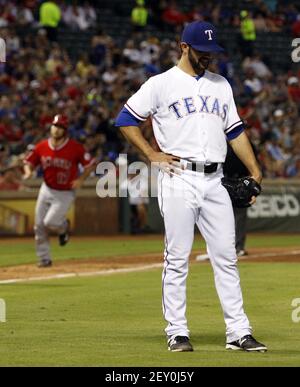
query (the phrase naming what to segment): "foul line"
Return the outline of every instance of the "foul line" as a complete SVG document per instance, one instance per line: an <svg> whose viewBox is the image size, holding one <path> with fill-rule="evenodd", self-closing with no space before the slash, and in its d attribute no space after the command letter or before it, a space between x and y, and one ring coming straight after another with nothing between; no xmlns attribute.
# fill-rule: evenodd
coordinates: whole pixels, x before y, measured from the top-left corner
<svg viewBox="0 0 300 387"><path fill-rule="evenodd" d="M0 285L8 284L12 284L36 281L52 280L59 279L63 279L81 277L89 277L105 275L125 273L129 273L149 270L150 269L161 268L163 263L157 263L155 264L148 265L137 267L131 268L113 269L98 271L88 272L72 273L58 274L40 277L34 277L14 279L4 280L0 281Z"/></svg>
<svg viewBox="0 0 300 387"><path fill-rule="evenodd" d="M285 251L280 252L268 253L261 253L246 255L239 257L238 256L238 261L243 260L247 260L251 261L252 259L259 258L275 257L279 257L283 255L285 256L288 255L300 255L300 250L292 250L294 251L289 251L283 252ZM209 261L209 258L205 257L206 258L197 260L194 261L198 263L201 262L205 262ZM207 256L207 254L200 254L195 257L199 256L204 255L202 256Z"/></svg>
<svg viewBox="0 0 300 387"><path fill-rule="evenodd" d="M289 251L277 253L276 252L272 253L263 253L257 254L251 255L253 254L242 256L243 257L238 257L238 260L245 259L251 260L252 258L269 257L275 257L285 255L283 256L290 255L298 255L300 254L300 250L296 250L292 251Z"/></svg>

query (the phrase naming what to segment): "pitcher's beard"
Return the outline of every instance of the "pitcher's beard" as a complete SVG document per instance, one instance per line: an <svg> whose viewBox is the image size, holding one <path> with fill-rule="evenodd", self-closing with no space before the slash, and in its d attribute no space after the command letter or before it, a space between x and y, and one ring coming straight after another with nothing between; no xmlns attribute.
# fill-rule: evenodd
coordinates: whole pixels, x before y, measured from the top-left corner
<svg viewBox="0 0 300 387"><path fill-rule="evenodd" d="M188 53L188 57L191 65L195 73L199 75L203 74L204 71L208 68L210 63L210 59L207 59L201 58L197 60L194 57L191 52L190 50Z"/></svg>

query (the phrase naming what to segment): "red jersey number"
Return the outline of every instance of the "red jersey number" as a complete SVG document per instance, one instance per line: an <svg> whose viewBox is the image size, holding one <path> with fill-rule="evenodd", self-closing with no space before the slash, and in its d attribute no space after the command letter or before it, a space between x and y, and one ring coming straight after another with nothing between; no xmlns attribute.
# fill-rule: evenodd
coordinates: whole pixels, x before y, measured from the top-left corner
<svg viewBox="0 0 300 387"><path fill-rule="evenodd" d="M68 184L70 176L70 173L66 172L58 172L57 175L57 184L60 185L64 185Z"/></svg>

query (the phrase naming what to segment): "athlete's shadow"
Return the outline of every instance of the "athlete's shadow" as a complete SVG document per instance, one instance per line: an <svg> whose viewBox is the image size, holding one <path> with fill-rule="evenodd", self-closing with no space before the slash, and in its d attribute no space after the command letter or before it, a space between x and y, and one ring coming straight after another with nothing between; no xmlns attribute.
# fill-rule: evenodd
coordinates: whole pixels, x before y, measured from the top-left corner
<svg viewBox="0 0 300 387"><path fill-rule="evenodd" d="M204 333L192 333L190 339L193 345L201 347L202 346L209 346L211 345L216 346L220 346L224 347L226 339L225 340L225 335L221 333L212 333L208 334Z"/></svg>

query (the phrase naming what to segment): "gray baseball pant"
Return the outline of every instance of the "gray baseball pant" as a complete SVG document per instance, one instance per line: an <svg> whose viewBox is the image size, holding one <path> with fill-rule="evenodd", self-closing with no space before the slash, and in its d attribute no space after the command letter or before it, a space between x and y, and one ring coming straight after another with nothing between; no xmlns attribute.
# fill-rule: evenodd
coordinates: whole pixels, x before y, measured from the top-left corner
<svg viewBox="0 0 300 387"><path fill-rule="evenodd" d="M51 260L49 234L49 232L54 232L59 235L64 233L66 231L67 225L66 215L75 198L75 191L60 191L49 188L45 183L43 183L40 190L35 211L35 230L36 252L38 257L41 262L47 262Z"/></svg>

